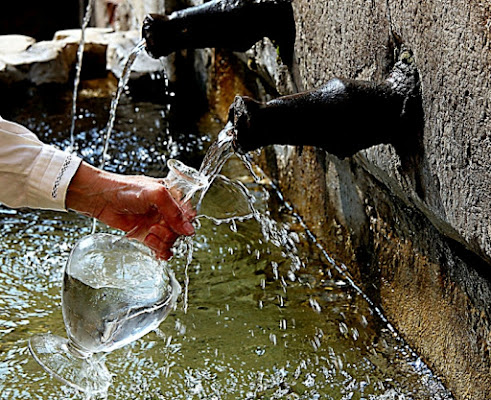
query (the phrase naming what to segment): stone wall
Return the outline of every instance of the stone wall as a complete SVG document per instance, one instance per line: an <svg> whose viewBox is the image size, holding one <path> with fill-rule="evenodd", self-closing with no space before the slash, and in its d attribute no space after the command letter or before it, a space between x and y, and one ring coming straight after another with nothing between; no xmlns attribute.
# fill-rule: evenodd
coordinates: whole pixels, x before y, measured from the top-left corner
<svg viewBox="0 0 491 400"><path fill-rule="evenodd" d="M489 261L491 257L491 171L489 165L491 145L491 85L489 78L491 71L491 5L486 6L482 3L443 1L410 1L402 3L389 1L321 2L296 1L297 27L297 52L303 84L307 88L316 87L333 76L340 76L378 80L386 74L393 61L393 50L403 43L413 50L421 78L425 124L424 133L421 142L418 158L419 164L412 166L411 175L401 170L400 161L390 149L380 147L362 154L391 185L400 187L426 215L448 235L464 243Z"/></svg>
<svg viewBox="0 0 491 400"><path fill-rule="evenodd" d="M381 81L392 67L398 50L404 45L412 49L421 80L424 117L424 132L414 134L414 145L404 154L398 154L394 148L382 145L361 152L350 159L340 160L326 153L312 149L296 150L280 148L267 150L268 160L276 159L275 173L284 192L336 260L345 263L372 299L379 303L390 320L454 393L457 399L491 399L491 331L490 327L491 225L491 121L490 117L491 69L491 6L483 2L429 1L322 1L294 0L297 35L295 48L299 75L298 86L307 89L316 88L335 76ZM325 135L340 135L344 132L326 132Z"/></svg>

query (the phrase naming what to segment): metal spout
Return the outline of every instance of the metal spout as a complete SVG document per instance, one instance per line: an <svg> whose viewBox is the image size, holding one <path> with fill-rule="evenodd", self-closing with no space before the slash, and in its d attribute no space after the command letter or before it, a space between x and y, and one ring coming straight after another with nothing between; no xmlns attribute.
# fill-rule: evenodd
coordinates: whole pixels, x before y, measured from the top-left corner
<svg viewBox="0 0 491 400"><path fill-rule="evenodd" d="M181 49L214 48L220 48L235 51L246 51L263 38L268 37L278 46L281 58L286 65L290 66L293 58L293 49L295 38L295 27L291 0L213 0L200 5L174 12L169 15L161 14L152 14L146 17L143 23L142 36L146 41L148 53L155 58L168 55Z"/></svg>
<svg viewBox="0 0 491 400"><path fill-rule="evenodd" d="M349 157L361 150L379 144L392 144L399 147L410 141L422 124L421 105L417 72L410 56L397 62L390 76L380 84L366 81L334 78L318 89L282 97L263 103L244 96L237 96L229 111L229 120L234 126L234 145L236 150L243 153L269 145L278 144L285 144L302 146L307 145L318 147L341 158Z"/></svg>

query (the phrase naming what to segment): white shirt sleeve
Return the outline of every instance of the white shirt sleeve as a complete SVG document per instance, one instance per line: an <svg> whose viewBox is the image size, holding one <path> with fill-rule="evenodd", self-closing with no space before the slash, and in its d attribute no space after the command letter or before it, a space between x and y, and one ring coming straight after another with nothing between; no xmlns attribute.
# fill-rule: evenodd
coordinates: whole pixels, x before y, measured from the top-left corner
<svg viewBox="0 0 491 400"><path fill-rule="evenodd" d="M0 202L12 208L24 207L65 211L65 201L67 189L81 162L79 157L41 142L36 135L21 125L0 118Z"/></svg>

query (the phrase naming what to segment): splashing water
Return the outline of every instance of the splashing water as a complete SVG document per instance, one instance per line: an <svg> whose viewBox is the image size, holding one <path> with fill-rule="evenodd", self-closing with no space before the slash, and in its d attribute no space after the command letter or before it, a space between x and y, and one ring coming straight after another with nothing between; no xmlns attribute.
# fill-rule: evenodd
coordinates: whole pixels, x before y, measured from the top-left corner
<svg viewBox="0 0 491 400"><path fill-rule="evenodd" d="M211 144L204 158L200 167L199 172L211 182L220 172L223 166L233 153L234 154L232 146L233 136L233 126L231 122L228 122L227 124L218 135L217 140Z"/></svg>
<svg viewBox="0 0 491 400"><path fill-rule="evenodd" d="M251 162L246 154L242 154L234 151L233 147L234 133L234 128L232 122L228 122L218 135L217 139L210 147L204 158L199 171L206 176L211 184L213 180L220 172L227 160L234 154L240 159L257 184L261 179L255 172ZM282 228L272 219L265 213L258 211L255 207L253 198L245 188L248 203L252 212L252 216L258 223L265 241L271 243L277 247L283 249L284 255L291 260L291 266L288 274L288 278L293 281L295 280L295 272L301 268L302 262L298 256L295 242L297 238L290 236L287 230ZM231 219L231 230L235 231L235 219ZM287 286L285 278L278 276L285 288Z"/></svg>
<svg viewBox="0 0 491 400"><path fill-rule="evenodd" d="M196 176L196 187L190 187L187 194L182 201L188 202L193 195L198 197L195 206L197 210L201 208L202 203L212 184L215 180L220 172L223 166L233 153L232 146L232 134L233 126L229 122L219 134L217 140L211 144L202 161L199 171L195 171L190 168L183 165L182 166L188 173ZM191 237L184 237L178 239L174 252L185 259L185 273L183 299L183 309L186 313L188 308L189 284L190 281L188 272L193 258L193 242ZM233 222L234 218L217 218L211 215L203 214L199 214L195 220L195 224L199 225L199 217L203 217L211 220L218 224L225 222Z"/></svg>
<svg viewBox="0 0 491 400"><path fill-rule="evenodd" d="M68 151L73 152L75 149L75 134L76 112L77 103L78 91L80 80L82 65L84 49L85 45L85 33L89 22L91 18L92 11L94 0L89 0L85 13L81 29L81 36L77 52L77 57L76 72L74 82L74 87L72 97L72 117L70 131L70 143Z"/></svg>
<svg viewBox="0 0 491 400"><path fill-rule="evenodd" d="M225 196L228 194L237 196L231 204L238 209L236 214L230 213L229 218L221 218L205 213L198 213L198 217L204 217L217 225L228 223L232 232L237 233L237 221L243 221L252 218L258 223L265 242L270 243L282 250L282 255L290 261L290 268L285 276L276 275L285 292L288 285L287 280L296 281L296 273L303 266L296 247L297 236L290 234L287 229L281 227L265 213L258 210L254 204L254 199L245 186L227 180L225 187L230 188L238 187L239 191L231 191L211 201L219 202L218 206L224 207ZM235 152L233 148L234 130L233 125L230 121L221 131L216 139L210 146L202 161L199 171L194 171L200 177L199 182L201 186L192 189L189 193L197 194L199 198L197 202L196 209L200 208L207 194L217 180L222 169L231 156L236 154L257 183L260 179L255 173L251 163L246 156ZM186 259L185 270L185 277L183 299L183 307L186 312L188 305L189 281L188 270L193 258L193 246L191 238L185 238L178 241L176 254ZM239 205L242 201L246 203L248 212L242 212L245 207Z"/></svg>

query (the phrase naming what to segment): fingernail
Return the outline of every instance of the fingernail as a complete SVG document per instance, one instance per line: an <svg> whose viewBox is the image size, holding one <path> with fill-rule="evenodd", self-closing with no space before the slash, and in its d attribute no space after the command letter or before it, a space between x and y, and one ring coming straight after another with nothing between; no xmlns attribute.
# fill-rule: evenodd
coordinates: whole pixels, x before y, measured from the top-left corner
<svg viewBox="0 0 491 400"><path fill-rule="evenodd" d="M159 252L155 251L155 257L160 260L164 260L167 261L173 256L173 252L170 250L166 250Z"/></svg>
<svg viewBox="0 0 491 400"><path fill-rule="evenodd" d="M187 235L191 235L195 233L194 226L189 222L185 222L183 225L183 229L185 234Z"/></svg>
<svg viewBox="0 0 491 400"><path fill-rule="evenodd" d="M160 240L154 235L153 234L149 234L144 241L145 244L149 247L155 250L157 250L158 249L160 244Z"/></svg>

